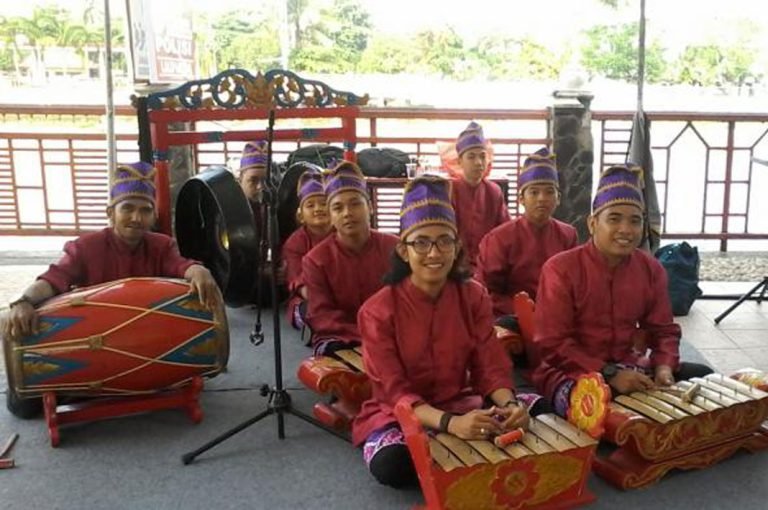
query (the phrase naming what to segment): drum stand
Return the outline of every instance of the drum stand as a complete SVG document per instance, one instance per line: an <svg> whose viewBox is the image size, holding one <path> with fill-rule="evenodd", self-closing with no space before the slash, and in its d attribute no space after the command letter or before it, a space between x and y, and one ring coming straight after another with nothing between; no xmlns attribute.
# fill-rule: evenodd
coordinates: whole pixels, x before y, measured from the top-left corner
<svg viewBox="0 0 768 510"><path fill-rule="evenodd" d="M766 293L768 290L768 276L764 276L761 282L756 285L745 294L742 296L732 305L726 310L714 319L714 323L718 324L735 309L745 301L753 297L753 295L759 290L759 294L756 300L759 305L765 297Z"/></svg>
<svg viewBox="0 0 768 510"><path fill-rule="evenodd" d="M275 385L270 389L266 384L261 390L262 396L267 396L267 407L263 411L230 429L195 450L182 455L182 463L187 465L193 462L198 456L265 418L272 415L277 415L277 433L280 440L285 438L284 416L289 414L326 431L344 440L349 440L346 436L293 407L290 395L284 387L282 371L282 351L280 318L276 277L278 268L277 257L278 238L277 190L271 179L272 153L272 137L274 122L274 111L270 111L268 134L267 172L264 191L270 228L268 230L269 244L272 253L270 282L272 300Z"/></svg>

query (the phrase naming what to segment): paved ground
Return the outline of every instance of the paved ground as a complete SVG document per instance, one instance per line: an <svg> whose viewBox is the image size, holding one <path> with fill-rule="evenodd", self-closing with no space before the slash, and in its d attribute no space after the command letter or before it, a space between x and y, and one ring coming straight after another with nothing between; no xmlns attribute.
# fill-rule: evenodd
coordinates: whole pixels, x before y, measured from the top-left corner
<svg viewBox="0 0 768 510"><path fill-rule="evenodd" d="M200 457L194 465L182 467L179 456L265 408L257 388L273 381L271 334L264 345L255 349L246 340L253 321L252 309L229 309L232 355L228 372L208 381L202 399L206 419L199 426L191 426L181 413L170 411L72 426L62 431L62 447L51 449L42 420L23 421L15 418L0 406L0 442L14 431L21 436L14 452L18 468L0 471L0 509L155 509L176 508L203 509L379 508L407 508L421 501L419 491L394 491L380 486L367 474L357 449L288 415L286 441L275 441L275 421L272 416ZM626 492L618 491L593 475L588 483L599 499L590 508L617 509L677 508L720 509L729 506L741 508L763 508L768 496L765 473L768 468L768 455L739 454L715 467L692 473L674 473L649 489ZM751 366L768 371L768 304L745 303L717 327L711 320L733 302L698 300L688 316L679 318L686 339L698 352L687 349L687 356L703 355L720 373ZM4 266L0 256L0 304L14 298L45 266L45 258L20 255ZM283 331L285 380L298 410L310 410L316 396L301 388L294 373L299 361L309 354L294 332ZM706 294L728 294L742 291L752 284L703 284ZM4 401L5 377L0 372L0 399ZM267 314L264 326L266 332L272 331Z"/></svg>

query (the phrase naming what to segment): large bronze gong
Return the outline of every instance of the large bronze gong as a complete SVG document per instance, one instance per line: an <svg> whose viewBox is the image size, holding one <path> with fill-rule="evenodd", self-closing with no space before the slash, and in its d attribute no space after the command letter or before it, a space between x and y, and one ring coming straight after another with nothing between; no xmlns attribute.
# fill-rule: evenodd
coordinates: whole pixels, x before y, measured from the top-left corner
<svg viewBox="0 0 768 510"><path fill-rule="evenodd" d="M175 219L175 232L179 247L183 256L201 261L211 272L223 293L225 302L231 306L242 306L250 302L257 272L258 238L251 208L236 179L225 167L213 166L186 181L181 188L176 202Z"/></svg>

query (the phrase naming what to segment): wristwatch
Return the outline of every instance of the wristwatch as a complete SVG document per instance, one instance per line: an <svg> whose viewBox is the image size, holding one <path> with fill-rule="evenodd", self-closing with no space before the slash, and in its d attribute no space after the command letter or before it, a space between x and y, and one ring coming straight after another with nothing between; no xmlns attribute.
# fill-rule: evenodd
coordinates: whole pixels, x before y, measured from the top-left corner
<svg viewBox="0 0 768 510"><path fill-rule="evenodd" d="M10 309L17 305L22 303L25 302L31 305L32 305L32 303L29 297L25 295L22 295L22 296L13 301L12 301L8 304L8 308Z"/></svg>
<svg viewBox="0 0 768 510"><path fill-rule="evenodd" d="M607 383L611 379L617 374L618 370L618 366L612 362L608 362L601 368L600 372Z"/></svg>

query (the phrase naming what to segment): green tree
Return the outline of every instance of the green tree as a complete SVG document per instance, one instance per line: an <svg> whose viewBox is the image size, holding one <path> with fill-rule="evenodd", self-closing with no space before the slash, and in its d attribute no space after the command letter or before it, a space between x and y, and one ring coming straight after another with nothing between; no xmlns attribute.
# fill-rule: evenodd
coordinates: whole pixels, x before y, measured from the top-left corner
<svg viewBox="0 0 768 510"><path fill-rule="evenodd" d="M319 10L319 18L315 21L307 24L301 29L300 42L292 51L290 57L290 67L298 71L337 73L355 71L367 46L372 28L369 14L357 0L334 0L332 7Z"/></svg>
<svg viewBox="0 0 768 510"><path fill-rule="evenodd" d="M451 27L440 30L428 30L420 32L416 35L415 44L418 55L418 59L415 66L417 70L430 73L437 73L443 76L450 77L458 76L461 72L466 59L466 53L463 38Z"/></svg>
<svg viewBox="0 0 768 510"><path fill-rule="evenodd" d="M480 62L480 69L492 79L529 79L544 80L557 78L567 58L567 54L558 56L547 48L528 37L520 39L496 35L482 37L471 51L472 57Z"/></svg>
<svg viewBox="0 0 768 510"><path fill-rule="evenodd" d="M756 52L742 45L726 47L722 47L715 44L688 45L676 62L675 80L681 83L702 86L724 85L726 84L742 86L749 77L755 78L752 73L752 69L756 61Z"/></svg>
<svg viewBox="0 0 768 510"><path fill-rule="evenodd" d="M618 25L596 25L585 32L587 42L581 49L581 62L585 69L592 75L600 75L612 79L636 82L638 78L637 72L638 60L638 49L637 45L639 29L639 24L635 22ZM645 79L650 83L658 82L664 77L667 65L664 56L664 49L656 39L646 44L645 63Z"/></svg>
<svg viewBox="0 0 768 510"><path fill-rule="evenodd" d="M376 35L371 40L361 57L358 67L358 71L362 73L381 73L392 74L403 73L409 71L412 65L417 59L417 55L414 47L411 41L407 38L382 35Z"/></svg>
<svg viewBox="0 0 768 510"><path fill-rule="evenodd" d="M5 61L2 68L4 70L10 70L12 65L16 80L21 79L20 62L20 51L18 45L18 38L22 33L19 18L14 18L0 17L0 41L2 41L4 46Z"/></svg>
<svg viewBox="0 0 768 510"><path fill-rule="evenodd" d="M220 70L235 67L240 67L252 70L268 69L278 65L280 52L276 23L269 17L269 13L252 11L233 11L224 14L212 23L213 37L204 47L208 51L212 51L214 55L211 59Z"/></svg>

